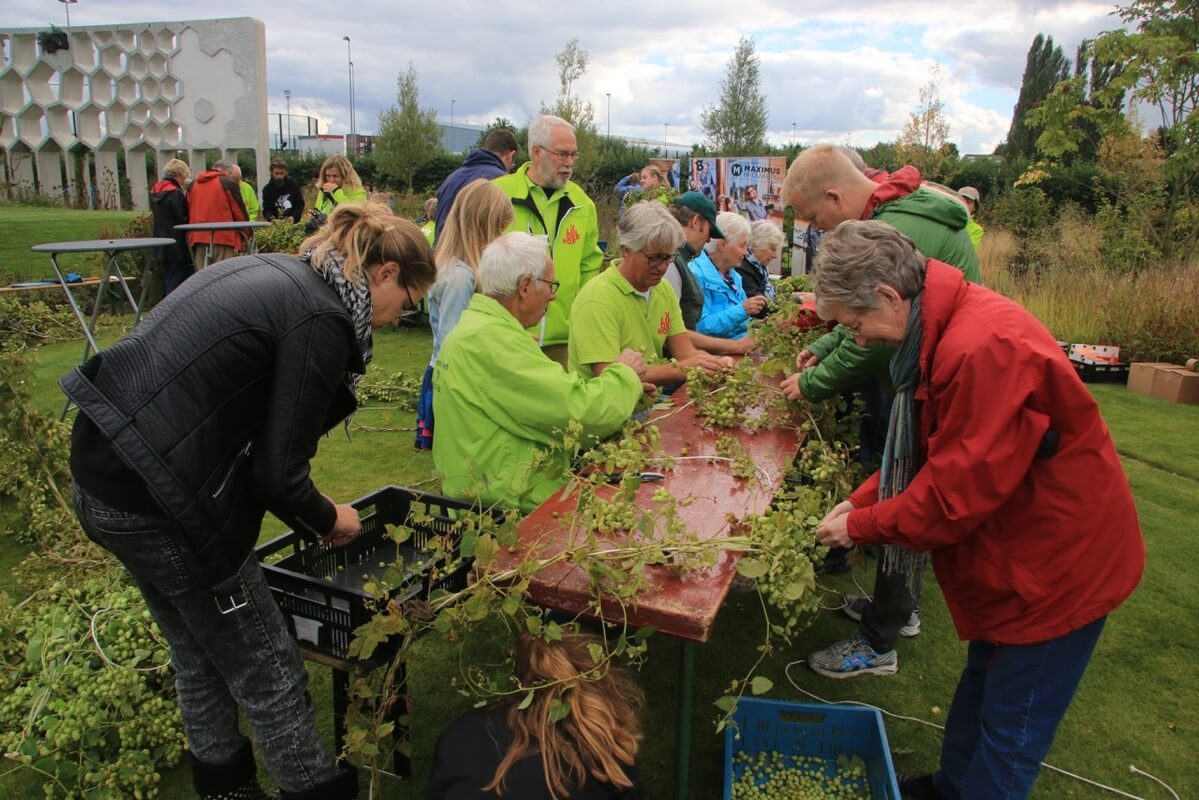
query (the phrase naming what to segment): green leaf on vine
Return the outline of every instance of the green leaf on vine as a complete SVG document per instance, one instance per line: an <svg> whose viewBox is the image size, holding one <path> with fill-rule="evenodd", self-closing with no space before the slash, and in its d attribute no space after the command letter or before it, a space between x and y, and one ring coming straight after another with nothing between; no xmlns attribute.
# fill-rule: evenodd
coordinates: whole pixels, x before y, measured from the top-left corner
<svg viewBox="0 0 1199 800"><path fill-rule="evenodd" d="M529 708L533 701L535 693L534 690L529 690L517 707L520 710L525 710Z"/></svg>
<svg viewBox="0 0 1199 800"><path fill-rule="evenodd" d="M713 704L720 710L726 714L732 714L737 706L737 697L730 695L726 695L717 699Z"/></svg>
<svg viewBox="0 0 1199 800"><path fill-rule="evenodd" d="M571 712L571 707L569 702L561 699L555 699L550 702L548 713L548 718L551 723L556 723L567 717Z"/></svg>
<svg viewBox="0 0 1199 800"><path fill-rule="evenodd" d="M764 676L754 676L750 683L751 693L756 696L764 694L770 691L773 687L773 682Z"/></svg>
<svg viewBox="0 0 1199 800"><path fill-rule="evenodd" d="M767 573L768 569L768 565L761 561L752 558L744 557L738 561L736 569L739 574L750 579L756 579L761 577Z"/></svg>

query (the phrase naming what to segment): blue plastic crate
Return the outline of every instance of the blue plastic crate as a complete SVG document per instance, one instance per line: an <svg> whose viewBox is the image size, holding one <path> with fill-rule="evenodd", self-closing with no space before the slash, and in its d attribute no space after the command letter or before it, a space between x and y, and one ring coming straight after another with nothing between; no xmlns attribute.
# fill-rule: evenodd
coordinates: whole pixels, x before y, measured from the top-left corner
<svg viewBox="0 0 1199 800"><path fill-rule="evenodd" d="M731 800L733 782L740 774L733 771L741 766L734 764L734 753L741 751L751 754L776 751L786 756L820 756L835 765L838 756L859 757L865 761L872 800L901 800L881 714L877 710L855 706L816 704L743 698L738 703L733 716L736 725L725 729L725 770L723 799Z"/></svg>

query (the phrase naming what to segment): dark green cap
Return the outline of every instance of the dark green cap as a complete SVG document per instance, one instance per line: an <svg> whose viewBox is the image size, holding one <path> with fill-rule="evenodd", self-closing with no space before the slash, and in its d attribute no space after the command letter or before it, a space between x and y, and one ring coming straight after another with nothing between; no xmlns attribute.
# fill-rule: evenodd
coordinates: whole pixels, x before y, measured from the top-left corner
<svg viewBox="0 0 1199 800"><path fill-rule="evenodd" d="M684 206L696 212L709 221L711 230L710 234L712 238L725 239L724 233L719 229L716 220L716 208L712 200L702 193L694 191L688 191L673 200L672 203Z"/></svg>

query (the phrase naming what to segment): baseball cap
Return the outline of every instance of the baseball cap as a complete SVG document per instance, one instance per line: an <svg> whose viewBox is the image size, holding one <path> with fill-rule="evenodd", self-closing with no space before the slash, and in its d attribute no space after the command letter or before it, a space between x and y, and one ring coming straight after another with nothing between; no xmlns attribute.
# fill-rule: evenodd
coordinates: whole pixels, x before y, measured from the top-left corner
<svg viewBox="0 0 1199 800"><path fill-rule="evenodd" d="M286 160L279 158L275 158L270 161L270 167L281 167L285 168L288 166Z"/></svg>
<svg viewBox="0 0 1199 800"><path fill-rule="evenodd" d="M969 186L960 188L957 193L961 197L971 200L977 204L980 203L980 193L976 188Z"/></svg>
<svg viewBox="0 0 1199 800"><path fill-rule="evenodd" d="M725 239L716 222L716 209L712 200L702 193L694 191L688 191L673 200L672 203L684 206L696 212L709 221L710 225L710 234L712 238Z"/></svg>

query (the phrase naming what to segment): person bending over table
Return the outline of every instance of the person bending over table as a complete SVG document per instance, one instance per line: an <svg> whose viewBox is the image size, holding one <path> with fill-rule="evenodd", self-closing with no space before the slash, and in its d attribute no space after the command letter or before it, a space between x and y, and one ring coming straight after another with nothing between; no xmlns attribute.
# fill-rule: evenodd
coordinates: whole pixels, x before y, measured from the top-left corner
<svg viewBox="0 0 1199 800"><path fill-rule="evenodd" d="M700 283L703 293L703 310L695 329L699 333L726 339L740 339L747 336L749 320L765 308L767 299L760 294L748 298L743 288L741 277L737 270L747 252L750 224L737 213L724 212L717 215L716 223L724 238L713 239L704 245L703 250L688 266Z"/></svg>
<svg viewBox="0 0 1199 800"><path fill-rule="evenodd" d="M600 374L624 350L632 348L652 360L662 360L668 353L676 362L649 365L643 380L658 386L675 384L686 379L685 369L696 366L710 372L730 369L734 361L721 355L743 355L753 348L753 339L726 340L685 330L678 297L663 278L676 252L684 240L683 228L661 203L644 200L628 208L618 225L621 260L582 288L572 307L571 318L575 320L568 348L570 368L586 379Z"/></svg>
<svg viewBox="0 0 1199 800"><path fill-rule="evenodd" d="M600 642L595 636L570 632L557 642L521 633L516 646L515 676L522 687L538 687L528 708L520 708L521 694L460 716L438 737L430 779L425 788L424 800L468 800L497 796L527 800L634 800L640 796L636 760L643 734L638 714L644 698L634 681L618 666L610 664L598 671L589 649ZM568 716L556 723L549 719L551 705L561 700L571 705Z"/></svg>
<svg viewBox="0 0 1199 800"><path fill-rule="evenodd" d="M444 342L433 372L433 409L439 432L433 437L433 457L445 494L490 505L500 503L531 511L567 482L571 471L566 451L556 448L571 421L581 424L584 435L602 437L615 433L629 419L643 391L644 359L632 349L624 352L598 376L587 380L547 357L526 329L539 323L558 287L545 239L514 231L499 238L483 249L476 278L477 290Z"/></svg>
<svg viewBox="0 0 1199 800"><path fill-rule="evenodd" d="M75 511L87 536L116 556L130 572L171 649L171 659L195 787L200 798L267 798L259 787L251 744L238 727L239 710L244 713L266 767L286 800L346 800L357 796L355 774L339 769L317 731L300 652L266 584L253 549L267 510L314 543L345 544L362 531L358 513L351 505L334 503L314 487L309 468L320 437L354 410L356 386L371 355L371 328L392 324L434 279L433 256L418 226L367 203L337 210L322 231L301 244L302 257L277 254L230 259L194 275L164 299L130 334L62 379L63 388L80 409L73 428L70 463Z"/></svg>
<svg viewBox="0 0 1199 800"><path fill-rule="evenodd" d="M1143 574L1146 553L1128 481L1095 401L1055 342L1054 336L1017 303L966 280L958 269L923 256L906 236L882 221L847 221L826 235L812 280L820 314L848 328L860 346L877 341L898 347L889 367L896 390L881 469L829 512L817 530L825 545L884 544L883 570L908 574L917 552L928 552L960 638L969 642L966 660L947 718L938 772L901 780L904 797L984 800L1027 797L1108 617L1133 591Z"/></svg>

